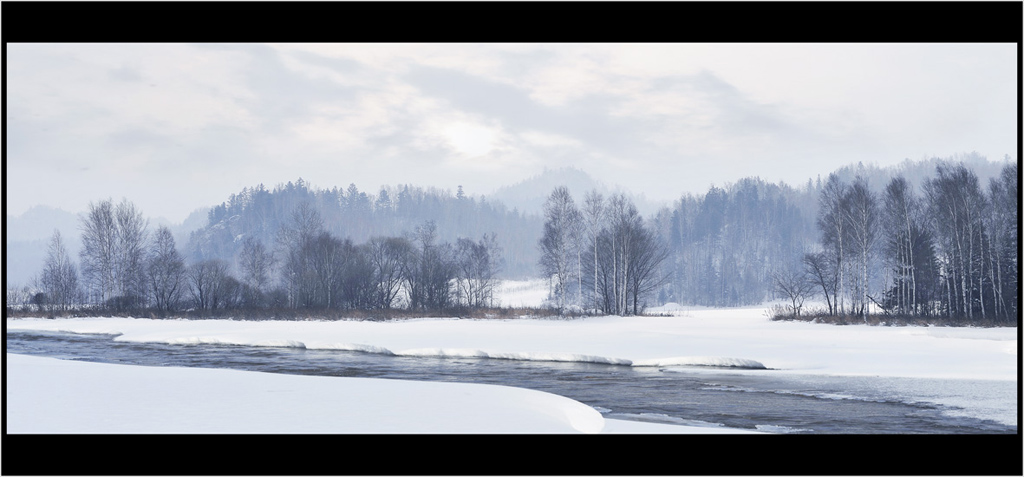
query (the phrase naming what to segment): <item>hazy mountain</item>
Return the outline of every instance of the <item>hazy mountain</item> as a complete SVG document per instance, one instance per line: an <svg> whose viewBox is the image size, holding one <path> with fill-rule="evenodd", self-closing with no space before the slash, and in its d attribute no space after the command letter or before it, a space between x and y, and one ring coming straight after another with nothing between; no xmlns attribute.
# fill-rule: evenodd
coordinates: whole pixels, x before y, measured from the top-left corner
<svg viewBox="0 0 1024 477"><path fill-rule="evenodd" d="M29 241L42 239L47 240L52 236L54 230L58 228L65 237L69 237L73 234L77 235L80 215L43 205L39 205L29 209L21 215L16 217L9 214L6 215L6 240L11 241Z"/></svg>
<svg viewBox="0 0 1024 477"><path fill-rule="evenodd" d="M39 204L17 217L7 214L5 224L5 277L7 286L23 286L29 284L34 276L41 271L46 258L47 248L55 230L59 230L63 238L68 252L76 257L81 247L78 230L79 218L77 214Z"/></svg>
<svg viewBox="0 0 1024 477"><path fill-rule="evenodd" d="M39 205L18 216L7 215L5 222L5 274L7 285L19 287L28 284L42 269L48 245L54 230L61 230L69 253L77 260L81 245L79 228L81 215L50 207ZM612 194L622 192L632 199L643 216L651 216L663 207L672 205L646 200L644 196L596 180L584 171L576 168L547 169L540 174L518 183L500 188L485 198L492 207L502 205L509 210L516 209L528 220L539 220L543 213L543 204L554 188L563 185L569 188L578 205L582 204L584 195L591 190L597 190L607 197ZM834 171L848 183L857 174L865 176L877 193L895 173L902 174L916 187L933 175L937 164L961 161L976 173L983 188L987 190L989 178L997 176L1010 159L991 161L972 153L955 156L951 158L904 162L894 166L880 167L874 165L852 164ZM149 227L151 232L161 225L166 225L171 229L179 249L185 250L191 232L208 226L212 206L198 209L180 224L173 224L163 218L150 218ZM532 240L519 237L524 248L534 249L536 244ZM510 240L514 233L504 229L500 235ZM809 185L826 177L809 178ZM814 203L804 212L813 213ZM393 190L396 199L399 188ZM810 202L817 202L813 196Z"/></svg>
<svg viewBox="0 0 1024 477"><path fill-rule="evenodd" d="M5 278L7 287L21 287L29 284L42 269L45 262L49 244L55 229L59 230L63 238L66 249L76 262L82 246L80 228L82 213L74 213L43 205L38 205L17 216L7 214L5 219ZM149 219L149 230L153 231L162 224L170 228L180 248L187 240L190 232L205 225L209 208L196 209L182 224L174 224L162 217Z"/></svg>
<svg viewBox="0 0 1024 477"><path fill-rule="evenodd" d="M553 190L559 186L566 186L573 196L578 208L582 204L586 193L596 189L606 197L615 193L624 193L631 198L642 215L649 215L665 204L648 201L643 195L621 189L620 187L610 186L596 180L584 171L572 167L557 169L546 169L540 174L515 184L500 188L486 198L490 200L500 202L510 209L518 209L522 214L543 215L543 205Z"/></svg>

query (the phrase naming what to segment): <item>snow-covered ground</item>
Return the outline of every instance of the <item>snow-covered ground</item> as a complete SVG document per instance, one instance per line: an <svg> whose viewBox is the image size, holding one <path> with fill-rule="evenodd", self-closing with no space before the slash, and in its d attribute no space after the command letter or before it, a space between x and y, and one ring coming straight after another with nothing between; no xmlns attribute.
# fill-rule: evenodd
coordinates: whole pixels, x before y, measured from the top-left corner
<svg viewBox="0 0 1024 477"><path fill-rule="evenodd" d="M498 306L515 308L520 307L537 307L542 305L548 296L549 290L548 281L543 279L534 279L530 280L503 280L499 285L495 291L495 296Z"/></svg>
<svg viewBox="0 0 1024 477"><path fill-rule="evenodd" d="M7 433L160 434L248 434L451 434L540 434L607 433L624 434L747 433L740 430L710 427L703 428L607 419L591 407L562 396L514 387L475 384L425 382L384 379L303 376L216 369L131 366L63 360L7 353Z"/></svg>
<svg viewBox="0 0 1024 477"><path fill-rule="evenodd" d="M770 372L794 376L866 376L999 381L1016 385L1019 364L1017 328L959 328L846 326L768 321L764 307L719 309L670 307L652 310L665 316L607 317L572 319L414 319L386 322L358 321L316 321L168 320L115 318L39 319L6 319L7 330L38 330L118 334L117 340L182 344L207 343L351 350L407 356L464 356L509 359L595 362L631 366L656 366L671 371L674 367L700 365L733 366L736 373ZM704 433L744 431L607 420L589 406L552 394L501 386L289 376L225 370L154 368L74 362L7 354L7 424L9 433L111 432L434 433ZM1018 397L975 396L968 387L951 386L949 390L914 397L915 389L902 390L918 400L960 406L966 414L1016 425Z"/></svg>

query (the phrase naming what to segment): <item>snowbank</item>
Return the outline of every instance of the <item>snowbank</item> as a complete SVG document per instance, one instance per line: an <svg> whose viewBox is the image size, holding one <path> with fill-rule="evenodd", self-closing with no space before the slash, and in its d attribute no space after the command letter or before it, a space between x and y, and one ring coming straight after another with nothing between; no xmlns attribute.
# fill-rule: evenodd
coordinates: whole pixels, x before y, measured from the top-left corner
<svg viewBox="0 0 1024 477"><path fill-rule="evenodd" d="M164 320L120 318L36 319L6 319L7 330L25 329L114 334L122 341L191 344L205 343L352 350L393 355L435 357L449 356L552 361L574 361L639 366L718 366L752 370L769 369L777 373L938 378L1016 380L1018 364L1018 328L965 328L838 326L797 322L773 322L765 318L760 308L690 310L686 316L603 317L567 320L539 319L416 319L385 322L363 321L300 321Z"/></svg>
<svg viewBox="0 0 1024 477"><path fill-rule="evenodd" d="M377 379L304 376L216 369L131 366L71 361L14 354L6 354L7 433L14 434L356 434L518 434L673 433L751 433L723 428L703 428L639 422L607 420L595 409L571 399L543 392L504 386Z"/></svg>
<svg viewBox="0 0 1024 477"><path fill-rule="evenodd" d="M626 366L654 366L670 371L726 367L733 373L770 373L793 376L855 376L955 380L942 389L915 389L909 379L895 384L901 397L962 407L968 415L1013 423L1017 421L1017 396L975 391L964 383L982 381L1018 384L1018 328L958 328L842 326L767 320L761 307L730 309L688 309L683 316L602 317L570 320L433 318L390 321L315 321L163 320L122 318L6 319L7 330L33 330L115 334L120 341L173 343L184 346L203 343L352 350L389 355L590 362ZM125 368L78 363L42 362L12 355L8 359L8 432L50 432L47 416L59 414L67 432L135 431L176 432L177 415L196 408L187 432L216 431L230 425L233 432L470 433L585 433L720 432L710 428L667 426L653 430L642 423L606 420L587 406L561 397L512 388L440 384L281 376L210 370ZM188 403L168 414L144 403L162 396L178 396L168 401ZM118 401L118 389L145 394L138 400ZM88 423L74 424L73 416L88 416Z"/></svg>

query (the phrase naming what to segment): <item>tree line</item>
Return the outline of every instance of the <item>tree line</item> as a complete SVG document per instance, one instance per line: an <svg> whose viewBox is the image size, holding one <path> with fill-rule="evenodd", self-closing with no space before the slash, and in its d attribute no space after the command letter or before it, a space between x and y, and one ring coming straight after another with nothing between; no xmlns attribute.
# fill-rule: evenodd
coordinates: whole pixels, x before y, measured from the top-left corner
<svg viewBox="0 0 1024 477"><path fill-rule="evenodd" d="M329 232L319 211L307 201L295 207L270 244L255 236L239 237L240 249L232 261L216 258L187 260L177 247L169 228L160 226L151 234L143 214L126 198L116 205L110 199L90 204L88 214L81 220L82 246L79 269L68 254L61 234L55 230L39 280L39 291L32 296L31 302L53 313L84 309L134 313L144 311L163 315L184 312L207 314L236 309L357 310L387 310L398 308L413 311L443 311L458 307L479 308L494 307L497 277L502 268L502 251L493 232L478 239L458 238L454 243L438 240L437 225L429 220L417 226L415 232L399 236L374 236L360 245Z"/></svg>
<svg viewBox="0 0 1024 477"><path fill-rule="evenodd" d="M243 189L209 211L207 225L192 233L183 247L183 252L191 261L218 258L231 261L239 252L243 243L235 239L240 235L257 238L268 244L276 241L278 231L290 221L292 211L304 203L310 204L322 217L324 229L337 237L346 237L357 243L363 243L374 237L403 235L428 221L436 223L437 240L455 242L461 237L478 237L494 233L501 248L505 276L522 278L533 276L537 252L533 245L540 222L538 218L508 209L501 203L468 196L460 189L454 193L443 189L415 187L408 185L383 187L375 194L360 190L354 183L345 188L319 189L300 179L270 188L260 185Z"/></svg>
<svg viewBox="0 0 1024 477"><path fill-rule="evenodd" d="M749 177L722 188L712 186L704 196L688 195L644 221L626 197L618 195L606 199L592 190L578 206L566 187L556 187L545 201L543 234L538 243L540 276L550 280L550 302L557 309L624 315L641 313L646 303L677 302L696 305L727 306L759 304L771 299L784 299L788 305L774 311L777 318L800 317L806 300L819 297L825 306L817 316L854 317L867 321L869 315L923 319L944 319L958 323L1016 324L1018 309L1018 165L1008 163L986 186L963 161L931 161L935 174L916 178L917 187L900 172L888 174L886 182L876 189L866 174L854 173L850 180L835 172L824 181L809 181L802 190Z"/></svg>
<svg viewBox="0 0 1024 477"><path fill-rule="evenodd" d="M1018 306L1018 170L1016 164L1008 164L985 187L974 172L962 163L940 164L936 166L935 176L924 180L919 194L901 174L893 176L880 194L873 192L864 178L859 176L849 183L832 174L821 191L817 224L821 234L818 248L803 255L803 272L777 277L777 287L793 300L789 313L799 316L801 299L814 293L824 298L829 316L850 315L865 318L870 312L911 317L944 317L964 322L1017 323Z"/></svg>
<svg viewBox="0 0 1024 477"><path fill-rule="evenodd" d="M314 310L385 310L438 311L454 307L492 307L498 276L540 276L550 280L550 306L562 312L628 315L642 313L645 307L669 302L713 306L751 305L782 298L788 305L775 316L796 318L881 316L952 320L961 323L1016 324L1018 310L1018 165L1009 163L982 179L963 161L934 160L893 171L845 168L799 188L748 178L681 199L645 219L625 194L604 195L592 190L577 204L566 187L556 187L546 199L542 216L536 218L464 195L407 187L382 188L379 194L366 194L356 189L313 190L301 180L274 189L248 188L210 211L207 226L195 232L180 251L166 227L149 232L148 223L130 201L92 203L81 225L83 247L78 266L65 249L65 238L55 232L35 290L29 295L8 292L8 304L30 301L52 310L66 310L80 304L122 311L143 309L169 313L185 310L207 313L236 308ZM824 308L808 312L805 301L819 299Z"/></svg>
<svg viewBox="0 0 1024 477"><path fill-rule="evenodd" d="M659 301L715 307L756 305L774 297L773 276L799 262L803 251L818 238L813 216L817 208L813 198L815 187L813 182L800 191L782 183L774 184L758 178L744 178L732 184L713 186L703 195L685 194L670 207L663 208L652 219L652 225L668 248L669 256L665 263L666 284L659 290Z"/></svg>

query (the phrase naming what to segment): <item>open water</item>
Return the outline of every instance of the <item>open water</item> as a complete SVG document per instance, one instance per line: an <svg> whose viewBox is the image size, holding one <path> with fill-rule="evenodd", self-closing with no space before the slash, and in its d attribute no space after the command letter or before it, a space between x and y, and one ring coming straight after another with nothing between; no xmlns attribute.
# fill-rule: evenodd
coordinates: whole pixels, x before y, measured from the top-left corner
<svg viewBox="0 0 1024 477"><path fill-rule="evenodd" d="M526 361L494 359L404 357L347 351L220 345L193 345L121 342L108 335L11 330L6 332L7 352L86 361L135 365L219 368L306 375L462 382L505 385L533 389L565 396L592 406L609 418L703 426L720 426L776 433L837 434L1015 434L1018 426L996 420L980 418L958 408L911 400L900 392L909 386L918 388L916 394L941 393L941 389L951 385L972 387L967 394L1016 401L1016 383L1003 383L915 379L827 377L783 375L771 370L736 372L728 369L644 368L604 364Z"/></svg>

